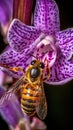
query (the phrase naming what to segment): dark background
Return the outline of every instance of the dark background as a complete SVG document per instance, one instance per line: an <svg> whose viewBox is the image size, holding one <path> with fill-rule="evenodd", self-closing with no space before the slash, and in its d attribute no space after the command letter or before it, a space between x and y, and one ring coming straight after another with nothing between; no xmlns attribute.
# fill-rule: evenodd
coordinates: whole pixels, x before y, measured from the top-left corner
<svg viewBox="0 0 73 130"><path fill-rule="evenodd" d="M45 91L47 96L48 106L48 113L46 118L45 121L48 127L47 130L68 130L66 129L70 130L73 129L73 81L70 82L66 84L61 86L57 86L45 85ZM60 24L61 30L71 27L73 27L73 12L72 1L70 0L69 1L65 0L55 0L57 3L59 7L60 17Z"/></svg>
<svg viewBox="0 0 73 130"><path fill-rule="evenodd" d="M47 116L45 120L45 122L47 125L47 130L55 130L53 129L64 130L62 129L67 130L67 129L69 130L73 129L73 81L70 82L62 86L56 86L46 85L45 83L44 87L45 85L45 90L47 98L48 106L48 112ZM71 27L73 27L73 7L72 7L73 5L71 0L67 1L68 0L55 0L57 3L59 7L60 16L61 30L64 29ZM4 43L3 38L0 34L0 52L4 49L6 45ZM5 126L5 130L8 129L6 124L0 117L0 126L1 127L0 129L4 129ZM2 124L3 122L3 125L1 125Z"/></svg>

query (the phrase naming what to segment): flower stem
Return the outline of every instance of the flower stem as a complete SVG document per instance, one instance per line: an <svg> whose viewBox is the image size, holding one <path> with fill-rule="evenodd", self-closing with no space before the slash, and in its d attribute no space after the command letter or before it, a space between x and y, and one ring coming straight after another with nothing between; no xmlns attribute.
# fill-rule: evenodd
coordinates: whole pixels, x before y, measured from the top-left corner
<svg viewBox="0 0 73 130"><path fill-rule="evenodd" d="M32 24L31 23L31 16L32 12L33 0L14 0L13 7L13 18L17 18L23 22L24 23L28 25Z"/></svg>

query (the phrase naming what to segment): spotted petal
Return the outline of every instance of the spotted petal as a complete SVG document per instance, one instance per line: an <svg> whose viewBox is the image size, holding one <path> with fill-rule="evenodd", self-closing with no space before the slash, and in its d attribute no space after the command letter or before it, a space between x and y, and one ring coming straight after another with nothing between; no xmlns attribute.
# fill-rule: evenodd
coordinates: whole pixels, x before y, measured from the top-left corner
<svg viewBox="0 0 73 130"><path fill-rule="evenodd" d="M17 19L14 19L9 28L8 33L8 41L10 45L15 51L20 52L24 50L24 52L26 48L27 50L29 47L29 50L33 50L33 45L35 45L34 41L36 40L41 33L38 29L37 31L37 28L30 26L28 26L23 23Z"/></svg>
<svg viewBox="0 0 73 130"><path fill-rule="evenodd" d="M58 7L54 0L37 0L36 3L36 5L34 17L34 26L41 30L42 31L48 31L50 35L51 34L54 33L60 30L59 14L59 12Z"/></svg>
<svg viewBox="0 0 73 130"><path fill-rule="evenodd" d="M62 53L59 47L57 49L57 58L55 63L51 69L50 72L50 79L47 79L49 80L45 83L56 85L54 84L58 85L61 85L66 83L73 79L73 60L69 61L68 61L64 55Z"/></svg>
<svg viewBox="0 0 73 130"><path fill-rule="evenodd" d="M5 119L3 120L7 120L5 121L10 125L14 127L16 127L16 126L20 119L23 119L21 118L26 117L26 114L24 117L24 115L22 111L19 103L15 95L13 93L12 96L10 100L6 100L6 98L2 105L1 107L0 105L0 112L1 116Z"/></svg>
<svg viewBox="0 0 73 130"><path fill-rule="evenodd" d="M4 54L3 52L0 56L0 66L2 67L0 67L2 71L6 72L12 76L17 78L18 77L19 77L24 73L20 72L16 72L16 73L8 71L6 68L7 67L13 68L14 67L20 67L26 69L27 66L31 63L32 57L31 55L34 51L36 47L36 46L41 40L45 35L46 34L41 34L35 41L35 42L30 45L31 46L27 48L20 52L21 53L14 51L16 50L14 50L9 46L5 49ZM4 65L6 66L3 66Z"/></svg>
<svg viewBox="0 0 73 130"><path fill-rule="evenodd" d="M11 47L7 47L6 51L0 55L0 62L1 66L2 64L6 65L6 66L11 68L12 67L21 67L25 69L27 67L31 60L31 56L26 52L25 54L25 52L21 53L15 52ZM3 67L0 67L2 71L6 72L7 73L16 78L22 75L23 73L22 72L14 73L10 71L9 71Z"/></svg>
<svg viewBox="0 0 73 130"><path fill-rule="evenodd" d="M73 54L73 28L70 28L59 32L57 32L56 37L57 43L59 46L63 55L64 55L67 60L70 60L72 58Z"/></svg>

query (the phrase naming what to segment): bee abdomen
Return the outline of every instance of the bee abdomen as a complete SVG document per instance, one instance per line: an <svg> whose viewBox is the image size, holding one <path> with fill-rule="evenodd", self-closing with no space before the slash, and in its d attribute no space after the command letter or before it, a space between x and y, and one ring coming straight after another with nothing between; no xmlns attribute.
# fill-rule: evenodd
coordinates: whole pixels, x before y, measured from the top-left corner
<svg viewBox="0 0 73 130"><path fill-rule="evenodd" d="M39 100L39 98L36 94L36 96L32 95L34 94L28 93L29 91L28 89L27 94L25 89L22 95L21 102L21 107L24 112L28 115L30 116L34 115L35 111L35 107L36 107L37 100ZM32 91L32 93L33 93L33 92Z"/></svg>

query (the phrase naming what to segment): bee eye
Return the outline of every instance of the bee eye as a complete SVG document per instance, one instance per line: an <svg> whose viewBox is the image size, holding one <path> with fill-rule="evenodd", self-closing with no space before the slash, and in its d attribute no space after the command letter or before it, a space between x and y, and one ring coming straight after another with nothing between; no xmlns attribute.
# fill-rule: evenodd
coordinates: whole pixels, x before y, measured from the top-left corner
<svg viewBox="0 0 73 130"><path fill-rule="evenodd" d="M34 61L31 61L31 65L34 65L36 62L36 60L32 60Z"/></svg>
<svg viewBox="0 0 73 130"><path fill-rule="evenodd" d="M44 63L41 62L40 65L40 66L43 70L45 66Z"/></svg>

